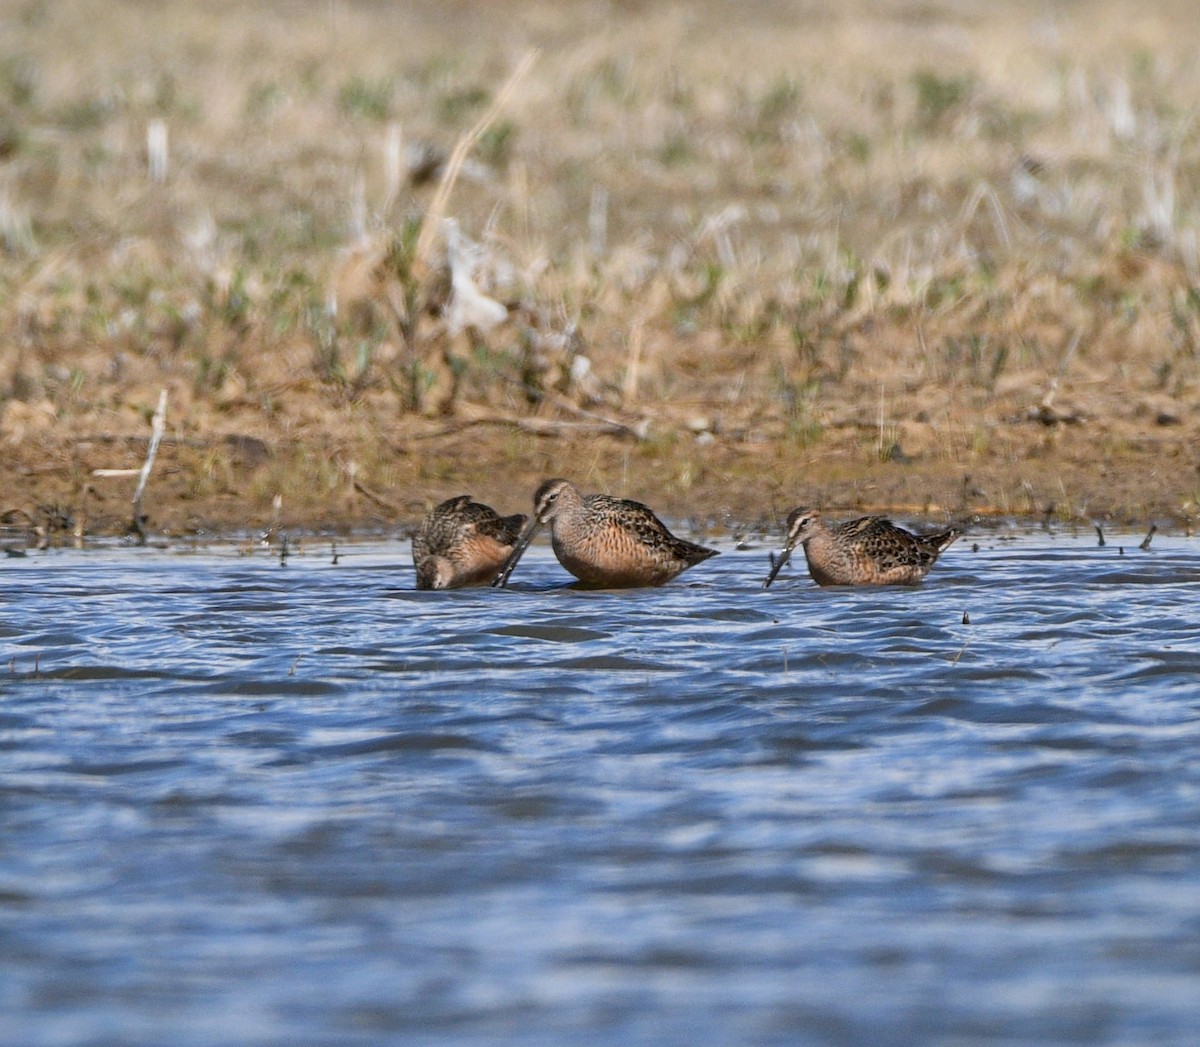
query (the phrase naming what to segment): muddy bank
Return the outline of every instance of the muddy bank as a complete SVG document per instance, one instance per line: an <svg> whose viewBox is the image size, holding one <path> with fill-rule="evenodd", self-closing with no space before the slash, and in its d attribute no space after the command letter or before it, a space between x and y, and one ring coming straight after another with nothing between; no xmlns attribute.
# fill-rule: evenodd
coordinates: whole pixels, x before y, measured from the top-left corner
<svg viewBox="0 0 1200 1047"><path fill-rule="evenodd" d="M465 491L505 512L527 511L535 487L551 474L568 476L585 488L643 500L688 530L717 534L752 528L776 529L790 508L807 502L835 513L888 512L907 520L978 522L1005 518L1141 526L1152 522L1189 531L1197 515L1197 433L1175 425L1144 433L1115 433L1096 426L1023 424L995 436L987 452L945 456L945 441L929 426L908 425L883 447L876 432L848 428L827 433L816 447L683 429L656 439L594 433L544 436L522 431L516 424L438 420L398 424L380 443L363 444L342 433L285 441L240 434L164 439L144 494L145 527L150 535L233 534L281 528L297 532L404 534L434 503ZM46 435L8 447L0 466L0 509L69 535L118 535L129 529L132 496L148 442L147 436L81 433L67 440ZM96 470L130 470L130 476L97 475Z"/></svg>

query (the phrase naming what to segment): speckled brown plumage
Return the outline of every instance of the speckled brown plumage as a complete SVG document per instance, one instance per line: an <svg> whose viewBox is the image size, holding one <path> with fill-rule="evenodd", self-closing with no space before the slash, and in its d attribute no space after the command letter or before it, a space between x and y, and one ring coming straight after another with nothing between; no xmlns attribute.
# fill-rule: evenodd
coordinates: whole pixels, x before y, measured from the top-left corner
<svg viewBox="0 0 1200 1047"><path fill-rule="evenodd" d="M527 518L523 513L501 518L490 506L473 501L468 495L460 495L439 504L426 516L411 543L418 589L441 589L490 584L507 559L519 537Z"/></svg>
<svg viewBox="0 0 1200 1047"><path fill-rule="evenodd" d="M535 516L494 584L503 585L539 527L548 524L551 528L553 549L561 564L585 586L595 588L622 588L660 585L718 552L675 537L648 507L635 501L614 498L600 493L584 496L566 479L551 479L542 484L534 498Z"/></svg>
<svg viewBox="0 0 1200 1047"><path fill-rule="evenodd" d="M764 588L769 585L797 545L803 546L811 577L820 585L862 585L917 584L924 578L942 552L963 533L955 528L924 535L912 533L879 516L864 517L833 527L826 524L818 510L800 508L788 516L785 548L764 583Z"/></svg>

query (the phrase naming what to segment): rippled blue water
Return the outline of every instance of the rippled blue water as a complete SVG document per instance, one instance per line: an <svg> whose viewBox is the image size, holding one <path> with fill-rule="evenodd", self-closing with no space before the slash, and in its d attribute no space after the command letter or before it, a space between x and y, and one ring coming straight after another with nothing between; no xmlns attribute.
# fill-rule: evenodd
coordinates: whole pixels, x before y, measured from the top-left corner
<svg viewBox="0 0 1200 1047"><path fill-rule="evenodd" d="M1153 545L1044 534L960 541L919 589L817 590L798 564L762 593L766 548L726 552L660 590L588 594L553 587L568 579L545 549L530 553L507 591L414 592L406 542L344 548L338 564L318 542L288 560L223 550L53 552L0 562L0 1032L4 1044L1048 1044L1195 1044L1200 1026L1200 565L1195 542L1159 534Z"/></svg>

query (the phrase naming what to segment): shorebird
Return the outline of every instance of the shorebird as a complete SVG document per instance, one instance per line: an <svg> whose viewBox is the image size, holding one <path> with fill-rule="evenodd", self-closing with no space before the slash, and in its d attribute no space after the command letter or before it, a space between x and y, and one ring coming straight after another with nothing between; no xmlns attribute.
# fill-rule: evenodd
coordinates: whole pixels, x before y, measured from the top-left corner
<svg viewBox="0 0 1200 1047"><path fill-rule="evenodd" d="M469 495L459 495L438 505L426 516L411 543L418 589L443 589L487 584L495 577L512 550L527 519L523 513L501 518L490 506L473 501Z"/></svg>
<svg viewBox="0 0 1200 1047"><path fill-rule="evenodd" d="M798 508L788 516L786 544L763 584L763 589L770 585L797 545L803 546L811 575L818 585L860 585L917 584L923 579L942 552L963 534L954 528L926 535L915 534L894 525L883 517L869 516L831 527L826 524L817 509Z"/></svg>
<svg viewBox="0 0 1200 1047"><path fill-rule="evenodd" d="M534 495L534 516L492 585L504 587L516 565L540 527L550 524L553 549L561 564L587 588L622 588L660 585L718 552L675 537L648 507L638 502L597 494L583 496L571 482L558 478L545 481Z"/></svg>

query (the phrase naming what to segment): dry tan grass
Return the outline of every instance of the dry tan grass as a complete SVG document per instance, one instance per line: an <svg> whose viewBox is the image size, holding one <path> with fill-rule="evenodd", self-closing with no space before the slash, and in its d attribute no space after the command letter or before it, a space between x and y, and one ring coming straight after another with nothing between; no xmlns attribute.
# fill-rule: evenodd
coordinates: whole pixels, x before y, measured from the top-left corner
<svg viewBox="0 0 1200 1047"><path fill-rule="evenodd" d="M733 4L444 3L108 4L102 19L82 0L10 5L0 19L0 508L79 502L91 468L118 463L113 436L135 464L161 387L171 391L163 496L148 507L171 526L263 520L281 489L296 522L361 523L373 511L353 482L409 513L464 487L512 506L543 471L665 502L676 512L773 514L796 500L973 511L1192 515L1196 511L1200 376L1200 85L1190 0L1005 3L834 2ZM494 331L450 333L442 317L450 282L411 265L437 180L396 190L395 158L450 153L530 47L541 57L470 155L445 210L480 248L473 279L482 294L508 304L510 319ZM146 130L161 119L170 145L162 182L150 177ZM608 421L646 438L590 434Z"/></svg>

